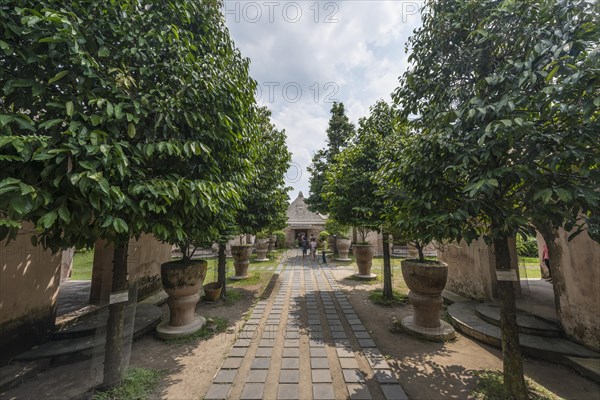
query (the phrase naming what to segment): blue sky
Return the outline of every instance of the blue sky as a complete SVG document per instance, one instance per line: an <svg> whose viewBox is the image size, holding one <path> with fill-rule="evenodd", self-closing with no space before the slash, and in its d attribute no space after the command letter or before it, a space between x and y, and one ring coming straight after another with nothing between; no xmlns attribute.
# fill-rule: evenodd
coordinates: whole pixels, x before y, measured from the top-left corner
<svg viewBox="0 0 600 400"><path fill-rule="evenodd" d="M287 183L295 189L289 194L292 201L301 190L308 197L308 168L313 154L325 145L329 111L334 100L345 104L350 120L356 124L359 118L368 114L369 107L381 98L390 102L390 94L398 85L398 77L407 69L407 56L404 43L421 22L419 10L423 2L406 1L247 1L225 0L223 12L232 37L244 56L251 59L251 74L259 86L259 103L268 107L273 113L272 119L278 128L286 130L288 146L293 155L293 164L287 175Z"/></svg>

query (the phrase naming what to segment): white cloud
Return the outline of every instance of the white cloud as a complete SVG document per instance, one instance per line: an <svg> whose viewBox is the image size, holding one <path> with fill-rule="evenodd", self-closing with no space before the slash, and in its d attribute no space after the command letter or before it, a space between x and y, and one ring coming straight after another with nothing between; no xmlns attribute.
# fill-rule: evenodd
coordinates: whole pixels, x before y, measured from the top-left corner
<svg viewBox="0 0 600 400"><path fill-rule="evenodd" d="M244 56L251 58L251 74L263 90L259 102L271 108L275 125L286 131L294 165L288 174L289 185L295 188L290 195L293 199L301 189L308 196L308 174L306 169L316 151L324 146L332 99L344 102L351 120L356 124L359 118L366 115L370 106L379 99L390 100L390 94L398 85L398 78L406 69L407 57L404 51L405 44L412 31L421 24L417 10L421 3L402 1L344 1L338 2L312 1L243 1L225 0L226 23L237 46ZM301 177L297 176L297 167L301 168Z"/></svg>

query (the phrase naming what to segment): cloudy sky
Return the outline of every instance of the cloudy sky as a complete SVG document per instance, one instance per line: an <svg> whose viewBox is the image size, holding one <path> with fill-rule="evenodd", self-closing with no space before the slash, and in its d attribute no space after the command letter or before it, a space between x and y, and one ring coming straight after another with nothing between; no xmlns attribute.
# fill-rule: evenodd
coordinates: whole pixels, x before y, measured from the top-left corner
<svg viewBox="0 0 600 400"><path fill-rule="evenodd" d="M258 83L259 103L267 106L273 113L273 121L279 129L285 129L288 139L288 146L293 155L292 165L287 175L287 184L295 189L289 193L292 201L301 190L308 197L308 174L306 167L310 165L312 155L319 149L325 147L326 131L333 101L343 101L351 121L356 124L359 118L368 114L368 108L379 99L390 100L390 94L398 85L398 78L407 67L406 41L420 22L419 9L423 2L394 0L304 1L250 1L226 0L223 11L232 37L244 56L251 59L251 74Z"/></svg>

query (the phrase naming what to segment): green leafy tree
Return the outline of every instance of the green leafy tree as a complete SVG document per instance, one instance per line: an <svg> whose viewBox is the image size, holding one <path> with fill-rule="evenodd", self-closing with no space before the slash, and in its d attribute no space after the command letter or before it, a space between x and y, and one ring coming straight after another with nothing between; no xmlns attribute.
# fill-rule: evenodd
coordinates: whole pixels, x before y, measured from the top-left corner
<svg viewBox="0 0 600 400"><path fill-rule="evenodd" d="M310 211L326 214L329 212L327 203L323 196L324 191L323 187L326 181L326 171L335 161L336 156L349 144L355 132L355 128L346 115L343 103L334 102L330 112L332 113L327 131L327 147L318 151L314 155L311 166L307 169L311 175L309 179L309 188L310 194L306 201Z"/></svg>
<svg viewBox="0 0 600 400"><path fill-rule="evenodd" d="M100 2L91 7L88 2L40 1L8 1L0 5L0 23L3 34L0 43L0 83L3 89L0 99L0 194L1 238L14 237L22 220L32 221L37 229L37 242L52 249L91 246L99 237L114 244L112 293L128 290L127 265L128 241L146 232L173 244L186 239L185 223L214 219L215 214L233 213L241 204L239 192L248 176L247 116L254 101L254 82L248 77L248 63L235 48L224 25L218 2L172 1L164 5L129 2ZM118 385L122 377L122 342L124 302L109 305L108 328L104 366L104 387Z"/></svg>
<svg viewBox="0 0 600 400"><path fill-rule="evenodd" d="M270 122L271 113L265 106L256 110L255 122L253 123L255 136L254 177L249 183L243 198L244 209L240 211L236 222L240 232L255 234L263 230L270 232L284 228L288 219L286 214L289 201L288 191L292 188L285 186L285 173L290 168L291 156L286 144L286 135L284 130L279 130Z"/></svg>
<svg viewBox="0 0 600 400"><path fill-rule="evenodd" d="M566 2L541 1L525 2L500 2L479 0L470 2L427 2L422 26L410 40L412 68L403 77L394 97L406 116L413 115L412 131L399 138L404 146L382 175L396 193L393 204L402 223L421 240L472 240L481 236L495 248L496 270L506 270L510 264L508 240L531 223L548 225L548 233L559 227L580 232L585 222L593 225L597 221L600 159L597 142L599 107L598 92L598 5L582 1ZM513 282L498 281L498 291L501 307L502 342L506 396L518 399L528 398L520 353Z"/></svg>
<svg viewBox="0 0 600 400"><path fill-rule="evenodd" d="M356 227L360 234L362 242L366 241L366 236L370 230L381 231L384 224L384 200L377 182L375 176L380 167L382 146L397 128L398 120L393 109L385 101L379 101L370 108L370 115L360 119L357 133L352 143L335 157L326 174L326 183L323 188L323 197L328 205L329 215L338 221ZM384 296L390 299L393 295L392 290L391 267L389 249L389 232L383 228L384 244Z"/></svg>

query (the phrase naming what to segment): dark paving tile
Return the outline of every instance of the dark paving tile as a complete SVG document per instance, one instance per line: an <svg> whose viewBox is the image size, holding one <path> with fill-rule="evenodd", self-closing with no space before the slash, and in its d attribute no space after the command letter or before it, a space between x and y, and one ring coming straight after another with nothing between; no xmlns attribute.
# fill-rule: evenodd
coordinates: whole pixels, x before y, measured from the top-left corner
<svg viewBox="0 0 600 400"><path fill-rule="evenodd" d="M295 369L291 370L282 370L280 371L279 382L282 383L298 383L299 381L299 370Z"/></svg>
<svg viewBox="0 0 600 400"><path fill-rule="evenodd" d="M368 389L368 387L364 384L348 384L347 387L350 399L364 400L368 400L372 399L372 397Z"/></svg>
<svg viewBox="0 0 600 400"><path fill-rule="evenodd" d="M394 383L399 383L397 379L391 370L383 369L377 369L379 370L375 370L375 376L378 382L381 383L387 383L385 384Z"/></svg>
<svg viewBox="0 0 600 400"><path fill-rule="evenodd" d="M251 369L269 369L270 365L270 358L256 358L252 363Z"/></svg>
<svg viewBox="0 0 600 400"><path fill-rule="evenodd" d="M408 400L408 398L401 386L398 384L392 384L388 385L381 385L381 387L387 400Z"/></svg>
<svg viewBox="0 0 600 400"><path fill-rule="evenodd" d="M231 387L231 384L215 384L213 383L204 397L204 399L209 400L222 400L227 399L227 396Z"/></svg>
<svg viewBox="0 0 600 400"><path fill-rule="evenodd" d="M213 383L232 383L237 373L237 370L220 370L216 375L214 379L213 378Z"/></svg>
<svg viewBox="0 0 600 400"><path fill-rule="evenodd" d="M362 372L360 370L356 369L346 369L342 370L344 378L345 383L359 383L364 382L364 376Z"/></svg>
<svg viewBox="0 0 600 400"><path fill-rule="evenodd" d="M325 383L319 384L313 384L313 400L335 400L333 385Z"/></svg>
<svg viewBox="0 0 600 400"><path fill-rule="evenodd" d="M246 382L255 383L264 383L266 380L268 372L268 370L250 370L247 375Z"/></svg>
<svg viewBox="0 0 600 400"><path fill-rule="evenodd" d="M299 358L282 358L281 364L281 368L284 369L298 369L299 367Z"/></svg>
<svg viewBox="0 0 600 400"><path fill-rule="evenodd" d="M272 347L265 347L261 348L258 348L256 353L255 356L255 357L259 358L268 357L272 357L273 349Z"/></svg>
<svg viewBox="0 0 600 400"><path fill-rule="evenodd" d="M244 386L241 397L242 400L259 400L263 398L264 390L264 384L260 383L246 383Z"/></svg>
<svg viewBox="0 0 600 400"><path fill-rule="evenodd" d="M228 357L221 366L221 369L235 369L239 368L243 361L243 358L239 357Z"/></svg>
<svg viewBox="0 0 600 400"><path fill-rule="evenodd" d="M375 342L371 339L358 339L359 345L364 348L376 347Z"/></svg>
<svg viewBox="0 0 600 400"><path fill-rule="evenodd" d="M299 384L279 384L278 389L277 400L295 400L299 399Z"/></svg>
<svg viewBox="0 0 600 400"><path fill-rule="evenodd" d="M231 351L229 353L229 357L244 357L247 351L247 347L233 347Z"/></svg>
<svg viewBox="0 0 600 400"><path fill-rule="evenodd" d="M364 331L366 332L354 332L355 335L357 339L370 339L371 337L371 336L368 332Z"/></svg>

